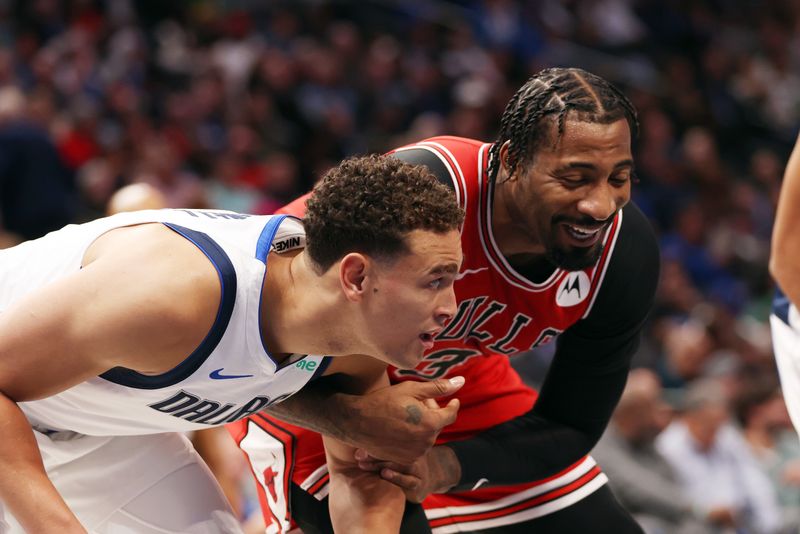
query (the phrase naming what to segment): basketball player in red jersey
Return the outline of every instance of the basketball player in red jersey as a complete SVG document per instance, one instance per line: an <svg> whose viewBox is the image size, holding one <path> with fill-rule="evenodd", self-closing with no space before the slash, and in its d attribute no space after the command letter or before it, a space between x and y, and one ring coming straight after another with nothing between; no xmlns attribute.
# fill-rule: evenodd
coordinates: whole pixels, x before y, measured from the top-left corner
<svg viewBox="0 0 800 534"><path fill-rule="evenodd" d="M425 381L458 375L466 377L466 384L460 391L461 408L456 422L441 433L437 446L412 465L397 448L414 448L406 428L387 428L379 418L363 429L335 429L324 422L324 409L301 418L296 404L276 415L322 432L343 435L352 443L366 443L361 465L404 488L410 501L422 502L428 525L414 506L408 506L403 532L490 532L495 533L642 532L605 486L606 478L588 454L602 433L621 394L645 318L651 306L658 277L659 255L653 231L637 207L629 203L634 167L630 145L638 126L635 110L626 97L604 79L578 69L555 68L536 73L513 97L503 114L500 133L494 144L454 137L434 138L393 150L395 158L426 166L451 187L467 214L461 236L465 259L455 287L460 306L416 370L389 370L392 382L401 382L374 399L392 413L391 389L401 398L404 381ZM327 475L319 436L265 415L257 415L229 429L250 458L257 480L280 456L289 510L261 492L269 532L281 532L291 517L306 533L331 532L325 504ZM556 354L538 398L511 368L506 357L556 340ZM289 213L302 214L304 198L284 208ZM394 444L381 446L378 433Z"/></svg>

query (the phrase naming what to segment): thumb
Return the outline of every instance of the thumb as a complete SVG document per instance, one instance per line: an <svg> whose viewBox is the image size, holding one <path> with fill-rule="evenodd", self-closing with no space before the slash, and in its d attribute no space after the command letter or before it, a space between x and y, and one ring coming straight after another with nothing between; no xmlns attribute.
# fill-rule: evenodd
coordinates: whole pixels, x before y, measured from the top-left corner
<svg viewBox="0 0 800 534"><path fill-rule="evenodd" d="M456 376L449 379L439 379L428 382L419 382L415 383L413 396L419 399L433 398L451 395L460 389L464 385L465 381L464 377L460 376Z"/></svg>

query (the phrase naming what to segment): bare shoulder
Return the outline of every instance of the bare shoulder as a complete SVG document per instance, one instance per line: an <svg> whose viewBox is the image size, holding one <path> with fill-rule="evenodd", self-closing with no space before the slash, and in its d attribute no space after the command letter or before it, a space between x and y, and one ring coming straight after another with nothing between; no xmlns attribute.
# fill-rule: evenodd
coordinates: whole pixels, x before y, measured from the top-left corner
<svg viewBox="0 0 800 534"><path fill-rule="evenodd" d="M80 270L66 275L24 296L3 311L3 320L0 324L0 390L16 400L29 400L53 394L119 365L145 373L162 373L173 368L201 343L215 321L221 294L220 283L214 267L194 245L162 225L143 225L109 232L90 246Z"/></svg>
<svg viewBox="0 0 800 534"><path fill-rule="evenodd" d="M116 229L103 235L90 246L84 258L84 270L94 271L94 275L105 290L115 294L115 298L109 300L109 306L124 306L119 315L126 318L126 329L131 335L130 342L140 347L150 346L152 358L147 358L143 351L134 350L134 364L145 366L136 370L159 372L170 368L198 346L213 324L220 304L221 288L218 274L213 264L195 244L162 224L145 224Z"/></svg>

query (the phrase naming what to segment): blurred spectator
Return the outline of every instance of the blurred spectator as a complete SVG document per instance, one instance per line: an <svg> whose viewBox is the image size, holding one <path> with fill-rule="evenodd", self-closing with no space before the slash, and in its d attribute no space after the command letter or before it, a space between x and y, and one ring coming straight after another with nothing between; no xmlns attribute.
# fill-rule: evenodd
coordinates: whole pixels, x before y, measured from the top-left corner
<svg viewBox="0 0 800 534"><path fill-rule="evenodd" d="M657 450L664 456L678 475L678 479L686 495L698 509L715 518L715 523L730 528L730 532L764 534L778 532L783 522L774 489L742 436L729 422L731 414L727 398L721 385L711 380L693 382L684 396L682 415L669 425L656 441Z"/></svg>
<svg viewBox="0 0 800 534"><path fill-rule="evenodd" d="M695 510L691 498L687 496L670 464L655 448L654 443L657 436L669 422L670 410L661 398L661 386L656 375L646 369L637 369L631 372L625 389L607 430L592 453L609 477L609 484L623 506L631 512L647 534L693 534L714 533L713 525L718 522L721 514L715 510L705 511Z"/></svg>
<svg viewBox="0 0 800 534"><path fill-rule="evenodd" d="M112 215L117 213L142 210L155 209L163 209L166 205L166 200L158 190L151 186L142 183L138 183L123 187L116 191L111 197L107 206L107 214Z"/></svg>
<svg viewBox="0 0 800 534"><path fill-rule="evenodd" d="M800 526L800 443L791 423L784 399L776 382L771 380L753 383L749 388L741 392L735 400L736 416L743 429L744 436L753 452L772 481L784 514L784 524L789 525Z"/></svg>
<svg viewBox="0 0 800 534"><path fill-rule="evenodd" d="M27 100L20 90L11 85L0 89L0 230L17 235L22 239L34 239L72 222L78 211L78 206L71 175L62 163L54 144L47 131L39 125L28 120L26 110Z"/></svg>
<svg viewBox="0 0 800 534"><path fill-rule="evenodd" d="M202 185L198 177L193 173L184 169L175 149L166 139L157 137L144 142L141 151L139 166L137 173L133 176L133 181L149 184L160 192L165 198L167 207L182 208L203 208L208 206Z"/></svg>

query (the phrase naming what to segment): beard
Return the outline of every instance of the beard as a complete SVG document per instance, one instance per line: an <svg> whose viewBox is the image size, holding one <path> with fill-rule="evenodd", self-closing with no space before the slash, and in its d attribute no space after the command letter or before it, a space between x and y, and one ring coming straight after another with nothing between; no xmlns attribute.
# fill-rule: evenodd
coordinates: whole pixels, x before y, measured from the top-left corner
<svg viewBox="0 0 800 534"><path fill-rule="evenodd" d="M548 246L546 250L546 256L549 262L566 271L576 271L585 269L596 264L602 254L603 248L603 243L601 239L591 247L581 248L575 247L568 250L562 247L556 245Z"/></svg>
<svg viewBox="0 0 800 534"><path fill-rule="evenodd" d="M566 271L576 271L588 268L596 264L602 254L604 241L602 237L595 243L588 247L582 247L560 244L558 239L559 223L573 224L579 226L597 225L597 221L589 220L578 220L562 216L555 216L551 221L551 228L550 237L546 245L545 255L549 262ZM606 233L615 215L613 215L603 223L604 228L600 231Z"/></svg>

